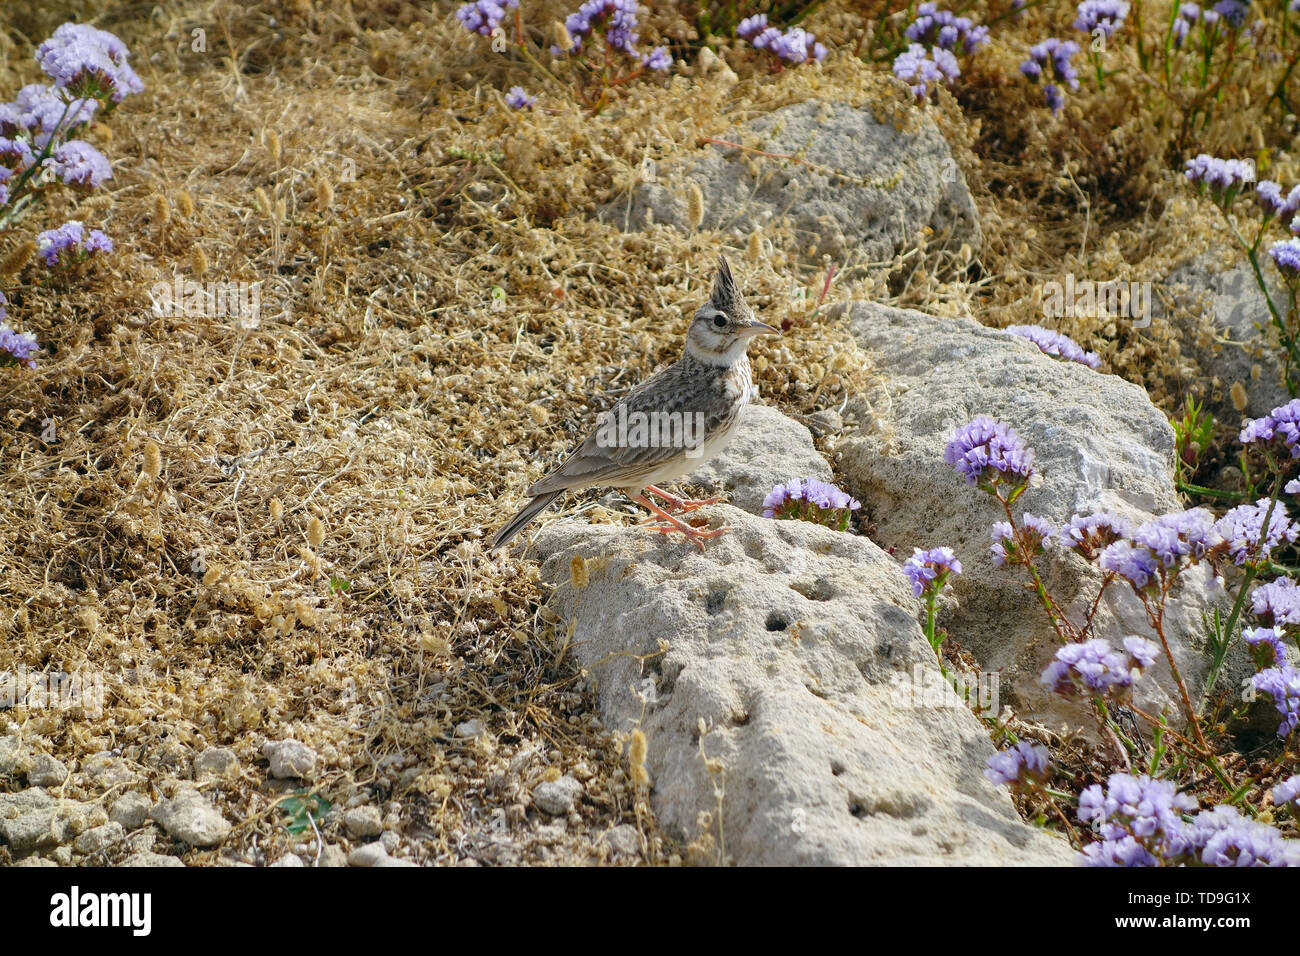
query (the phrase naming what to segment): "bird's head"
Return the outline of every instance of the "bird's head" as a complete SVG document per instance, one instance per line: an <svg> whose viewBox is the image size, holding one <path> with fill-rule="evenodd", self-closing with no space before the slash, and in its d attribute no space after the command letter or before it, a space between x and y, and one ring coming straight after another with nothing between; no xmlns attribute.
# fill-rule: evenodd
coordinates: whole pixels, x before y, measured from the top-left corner
<svg viewBox="0 0 1300 956"><path fill-rule="evenodd" d="M720 256L710 298L696 312L687 334L686 352L694 358L707 364L730 365L742 357L751 338L757 334L776 333L777 329L757 320L747 304L733 276L728 262L724 256Z"/></svg>

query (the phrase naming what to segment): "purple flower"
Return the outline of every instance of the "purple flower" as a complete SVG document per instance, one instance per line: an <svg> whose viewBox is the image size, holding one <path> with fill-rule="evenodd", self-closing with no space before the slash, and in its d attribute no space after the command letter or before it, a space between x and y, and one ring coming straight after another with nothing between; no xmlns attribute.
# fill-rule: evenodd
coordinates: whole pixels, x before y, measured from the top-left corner
<svg viewBox="0 0 1300 956"><path fill-rule="evenodd" d="M36 238L38 253L43 256L47 265L51 267L84 259L95 253L112 251L113 244L110 238L100 230L92 230L87 234L82 223L78 221L70 221L61 226L38 234Z"/></svg>
<svg viewBox="0 0 1300 956"><path fill-rule="evenodd" d="M519 0L475 0L461 6L456 13L457 18L464 24L467 29L485 36L490 36L500 25L508 9L518 8Z"/></svg>
<svg viewBox="0 0 1300 956"><path fill-rule="evenodd" d="M911 83L912 90L918 100L926 98L931 83L949 85L960 76L960 67L952 53L940 47L933 47L928 52L924 46L913 43L893 61L892 72L898 78Z"/></svg>
<svg viewBox="0 0 1300 956"><path fill-rule="evenodd" d="M1213 6L1213 11L1235 29L1240 28L1244 23L1249 11L1249 5L1239 0L1221 0Z"/></svg>
<svg viewBox="0 0 1300 956"><path fill-rule="evenodd" d="M94 188L112 178L112 171L109 163L102 153L88 143L81 140L69 140L55 147L50 157L45 160L44 165L51 168L57 177L66 184Z"/></svg>
<svg viewBox="0 0 1300 956"><path fill-rule="evenodd" d="M1092 824L1103 840L1114 843L1130 838L1157 859L1174 857L1186 852L1189 839L1188 829L1182 818L1183 813L1194 811L1197 806L1195 799L1187 795L1178 793L1173 784L1149 777L1117 773L1110 776L1105 787L1092 785L1080 793L1078 815L1081 822ZM1140 854L1125 853L1130 858Z"/></svg>
<svg viewBox="0 0 1300 956"><path fill-rule="evenodd" d="M1046 748L1026 742L1020 742L1011 749L993 754L986 762L985 777L996 785L1003 784L1010 786L1013 790L1034 789L1047 781L1050 765L1050 753Z"/></svg>
<svg viewBox="0 0 1300 956"><path fill-rule="evenodd" d="M1188 832L1188 853L1202 865L1220 867L1287 866L1300 865L1300 841L1285 840L1277 829L1244 817L1234 806L1220 805L1197 814Z"/></svg>
<svg viewBox="0 0 1300 956"><path fill-rule="evenodd" d="M969 484L985 483L995 485L1005 478L1020 486L1027 486L1033 472L1034 454L1014 430L988 416L979 416L968 424L956 430L947 443L944 454L945 462L966 478Z"/></svg>
<svg viewBox="0 0 1300 956"><path fill-rule="evenodd" d="M1242 638L1250 648L1257 668L1262 669L1286 663L1286 654L1280 631L1272 628L1242 629Z"/></svg>
<svg viewBox="0 0 1300 956"><path fill-rule="evenodd" d="M1203 508L1195 508L1162 516L1142 525L1133 532L1132 539L1135 545L1146 548L1166 570L1178 570L1189 559L1194 562L1205 556L1207 552L1221 542L1213 517L1209 511Z"/></svg>
<svg viewBox="0 0 1300 956"><path fill-rule="evenodd" d="M1078 75L1070 60L1081 51L1079 45L1073 41L1063 41L1054 37L1049 38L1031 47L1029 51L1029 58L1019 65L1021 72L1032 81L1037 82L1047 76L1048 70L1057 83L1048 82L1043 86L1046 102L1055 115L1064 107L1064 95L1056 83L1063 84L1073 91L1079 88Z"/></svg>
<svg viewBox="0 0 1300 956"><path fill-rule="evenodd" d="M1273 627L1300 624L1300 587L1290 578L1280 577L1273 581L1254 589L1251 594L1253 613L1265 623Z"/></svg>
<svg viewBox="0 0 1300 956"><path fill-rule="evenodd" d="M577 11L566 17L565 26L575 43L574 52L582 45L582 38L593 33L598 26L603 26L605 42L611 48L630 55L636 55L635 46L638 40L636 4L635 0L585 0Z"/></svg>
<svg viewBox="0 0 1300 956"><path fill-rule="evenodd" d="M1300 275L1300 238L1292 238L1287 240L1275 242L1269 249L1269 254L1278 268L1283 271L1295 275Z"/></svg>
<svg viewBox="0 0 1300 956"><path fill-rule="evenodd" d="M40 349L34 335L16 332L7 324L0 321L0 365L11 365L22 364L29 368L35 368L34 354Z"/></svg>
<svg viewBox="0 0 1300 956"><path fill-rule="evenodd" d="M666 47L654 47L649 54L645 55L642 59L642 64L648 69L661 72L668 71L672 65L672 58Z"/></svg>
<svg viewBox="0 0 1300 956"><path fill-rule="evenodd" d="M860 503L835 486L813 478L807 478L776 485L765 498L763 516L767 518L807 520L844 530L848 527L851 512L860 508Z"/></svg>
<svg viewBox="0 0 1300 956"><path fill-rule="evenodd" d="M1231 199L1242 186L1255 180L1255 170L1253 164L1248 161L1231 159L1221 159L1203 153L1192 159L1187 161L1185 174L1188 181L1208 189L1213 195L1226 201Z"/></svg>
<svg viewBox="0 0 1300 956"><path fill-rule="evenodd" d="M1300 810L1300 775L1295 775L1272 789L1271 795L1273 803L1279 807L1288 804L1294 804L1293 810Z"/></svg>
<svg viewBox="0 0 1300 956"><path fill-rule="evenodd" d="M1012 325L1004 330L1015 336L1026 339L1036 345L1044 354L1083 364L1093 369L1099 369L1100 359L1096 353L1083 351L1072 339L1062 333L1031 325Z"/></svg>
<svg viewBox="0 0 1300 956"><path fill-rule="evenodd" d="M1129 4L1123 0L1084 0L1077 6L1077 16L1073 24L1075 29L1091 34L1099 30L1106 37L1112 36L1121 26L1129 11Z"/></svg>
<svg viewBox="0 0 1300 956"><path fill-rule="evenodd" d="M91 121L99 106L98 101L92 98L67 99L60 91L43 84L29 84L21 89L12 103L0 105L0 132L10 137L20 132L27 132L37 149L43 149L54 132L66 135Z"/></svg>
<svg viewBox="0 0 1300 956"><path fill-rule="evenodd" d="M749 41L769 27L766 14L758 14L743 19L736 28L736 36Z"/></svg>
<svg viewBox="0 0 1300 956"><path fill-rule="evenodd" d="M961 574L962 566L950 547L939 547L928 550L915 548L912 556L905 561L903 571L912 584L914 596L919 597L928 590L932 590L936 593L941 590L950 574Z"/></svg>
<svg viewBox="0 0 1300 956"><path fill-rule="evenodd" d="M766 18L762 16L763 26L756 30L753 22L759 17L752 17L741 24L751 36L745 37L756 49L764 51L787 63L796 64L804 62L810 59L820 62L827 54L826 48L815 39L814 35L796 26L783 32L774 27L766 26Z"/></svg>
<svg viewBox="0 0 1300 956"><path fill-rule="evenodd" d="M1280 184L1270 180L1261 180L1256 187L1256 200L1270 218L1277 216L1289 222L1300 210L1300 185L1293 187L1291 191L1284 196Z"/></svg>
<svg viewBox="0 0 1300 956"><path fill-rule="evenodd" d="M8 170L10 174L24 171L34 163L35 157L31 147L26 140L19 138L0 137L0 167Z"/></svg>
<svg viewBox="0 0 1300 956"><path fill-rule="evenodd" d="M128 62L129 53L124 43L113 34L86 24L65 23L56 29L51 37L37 48L36 58L42 70L54 80L55 85L75 96L95 96L109 95L116 104L129 95L143 90L143 84Z"/></svg>
<svg viewBox="0 0 1300 956"><path fill-rule="evenodd" d="M935 46L954 52L960 45L961 51L969 54L988 42L988 28L984 26L975 26L969 18L956 16L948 10L939 8L935 2L924 2L917 9L917 19L906 28L905 35L912 42L928 46Z"/></svg>
<svg viewBox="0 0 1300 956"><path fill-rule="evenodd" d="M1100 555L1099 565L1103 571L1114 573L1125 579L1136 589L1141 590L1147 587L1156 575L1160 564L1147 548L1136 548L1130 541L1122 540L1109 545Z"/></svg>
<svg viewBox="0 0 1300 956"><path fill-rule="evenodd" d="M508 106L514 109L522 109L531 108L535 101L535 97L528 95L522 87L518 86L513 86L505 97L505 101Z"/></svg>
<svg viewBox="0 0 1300 956"><path fill-rule="evenodd" d="M1060 532L1060 539L1062 546L1076 551L1089 560L1095 559L1100 552L1109 545L1130 535L1133 529L1129 521L1106 512L1095 512L1086 516L1073 516Z"/></svg>
<svg viewBox="0 0 1300 956"><path fill-rule="evenodd" d="M1215 532L1221 536L1234 563L1238 566L1268 558L1273 548L1285 541L1294 542L1297 536L1297 528L1289 522L1284 506L1273 506L1266 537L1263 528L1264 519L1269 510L1270 500L1262 497L1256 503L1238 506L1227 512L1215 525Z"/></svg>
<svg viewBox="0 0 1300 956"><path fill-rule="evenodd" d="M1276 709L1283 718L1276 735L1284 739L1292 733L1300 722L1300 672L1287 663L1258 672L1251 678L1254 689L1272 697Z"/></svg>
<svg viewBox="0 0 1300 956"><path fill-rule="evenodd" d="M1243 444L1264 443L1280 440L1288 450L1290 458L1300 458L1300 399L1295 399L1286 404L1272 409L1268 415L1248 421L1239 434L1239 439Z"/></svg>
<svg viewBox="0 0 1300 956"><path fill-rule="evenodd" d="M1084 642L1066 644L1056 652L1054 661L1046 668L1040 677L1040 683L1054 692L1069 699L1111 696L1120 699L1125 697L1135 678L1155 660L1156 647L1139 638L1130 638L1125 644L1127 655L1121 654L1106 640L1098 638Z"/></svg>

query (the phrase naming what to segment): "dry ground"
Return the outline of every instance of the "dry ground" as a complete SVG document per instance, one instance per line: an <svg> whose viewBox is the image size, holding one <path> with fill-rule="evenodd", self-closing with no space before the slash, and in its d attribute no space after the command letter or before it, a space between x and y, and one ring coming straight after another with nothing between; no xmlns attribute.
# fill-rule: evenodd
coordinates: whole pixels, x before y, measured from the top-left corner
<svg viewBox="0 0 1300 956"><path fill-rule="evenodd" d="M221 853L253 858L289 843L282 789L267 784L260 742L291 735L316 747L328 768L313 787L335 805L361 794L390 810L426 862L608 860L599 835L622 822L638 827L649 863L690 855L658 834L644 792L630 784L624 742L596 726L591 692L540 611L535 567L520 559L484 561L482 543L545 464L565 449L595 409L676 355L687 315L700 301L715 253L729 250L764 317L797 320L792 334L754 350L765 400L803 416L873 386L877 376L842 327L783 314L791 280L819 292L827 263L806 261L795 238L774 230L758 248L707 227L688 237L664 228L626 236L587 215L634 180L644 159L675 155L753 115L802 98L847 99L907 123L911 105L883 68L849 56L860 13L831 3L809 25L841 51L822 67L766 76L736 58L741 83L731 89L687 76L639 85L598 118L589 116L530 64L465 34L448 2L53 2L0 11L0 90L38 80L30 50L64 19L89 20L124 37L147 88L91 134L114 162L115 180L74 214L115 237L118 255L57 280L34 261L8 282L12 315L49 349L38 370L0 380L0 668L103 673L110 689L102 716L14 708L0 717L67 763L116 748L165 793L204 746L229 746L241 756L242 779L218 797L237 829ZM1142 126L1087 117L1110 134L1089 140L1081 112L1065 136L1045 112L1022 109L1004 80L1023 50L996 46L972 82L965 111L947 94L931 109L950 137L979 201L988 243L979 255L914 250L891 263L838 263L831 301L870 295L1000 325L1037 319L1036 282L1066 271L1145 279L1213 235L1205 209L1183 199L1157 152L1130 149ZM260 323L151 315L149 288L174 276L263 282ZM1079 339L1171 408L1190 381L1168 339L1081 325ZM533 783L563 772L589 781L582 813L558 831L524 804ZM517 82L539 92L545 109L525 114L505 108L501 92ZM66 198L28 218L23 238L75 212ZM144 467L148 442L162 453L156 479ZM594 495L583 506L594 521L611 516ZM187 863L215 862L217 851L187 851Z"/></svg>

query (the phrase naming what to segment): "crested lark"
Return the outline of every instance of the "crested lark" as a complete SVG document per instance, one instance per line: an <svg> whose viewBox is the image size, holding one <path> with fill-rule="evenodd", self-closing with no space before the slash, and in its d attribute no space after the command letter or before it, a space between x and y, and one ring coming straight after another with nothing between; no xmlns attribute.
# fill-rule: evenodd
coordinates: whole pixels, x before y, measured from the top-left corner
<svg viewBox="0 0 1300 956"><path fill-rule="evenodd" d="M755 319L735 281L725 257L720 257L710 299L697 310L688 331L683 357L639 386L600 418L598 427L554 470L527 489L532 501L496 533L490 548L494 551L505 545L564 491L604 485L620 489L659 518L655 531L682 533L703 550L703 541L721 535L725 528L708 531L697 529L651 501L646 491L662 500L671 511L688 512L721 499L690 500L677 498L655 486L683 477L724 450L750 396L752 382L747 347L753 335L778 331Z"/></svg>

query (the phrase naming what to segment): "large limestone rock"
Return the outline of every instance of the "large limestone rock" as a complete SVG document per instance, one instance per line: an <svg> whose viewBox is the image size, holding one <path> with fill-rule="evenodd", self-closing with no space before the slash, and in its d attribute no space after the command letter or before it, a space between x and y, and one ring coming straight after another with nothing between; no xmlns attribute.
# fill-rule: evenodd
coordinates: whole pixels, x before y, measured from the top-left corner
<svg viewBox="0 0 1300 956"><path fill-rule="evenodd" d="M940 623L988 669L1002 671L1001 693L1029 715L1086 729L1091 723L1083 709L1044 692L1037 679L1059 645L1046 616L1017 568L995 568L989 553L989 528L1005 516L995 500L974 488L945 464L942 452L953 431L983 413L1013 426L1034 450L1042 484L1027 491L1014 506L1060 524L1076 514L1105 508L1139 522L1182 508L1173 481L1174 436L1171 426L1139 386L1081 365L1049 358L1028 342L965 319L947 319L865 303L851 303L847 317L858 340L874 354L889 400L856 409L863 428L836 445L841 471L873 521L876 542L906 556L913 547L952 546L966 572L954 581L955 606L944 610ZM1202 568L1186 571L1170 605L1165 627L1181 671L1197 687L1205 669L1201 615L1218 597ZM1052 552L1041 561L1051 592L1079 620L1098 592L1100 573L1073 553ZM1140 604L1127 586L1111 586L1096 618L1097 633L1116 642L1131 634L1153 637ZM1140 687L1138 699L1145 707L1173 706L1174 686L1163 663Z"/></svg>
<svg viewBox="0 0 1300 956"><path fill-rule="evenodd" d="M986 782L982 772L993 747L979 722L949 689L942 699L907 693L914 674L937 676L938 666L916 622L919 609L897 563L868 540L801 522L764 520L726 505L701 512L733 529L701 552L688 542L638 529L565 521L548 524L534 544L567 644L597 684L603 719L614 729L645 731L657 821L684 841L710 835L733 863L761 865L818 864L1063 864L1072 858L1067 844L1020 821L1007 795ZM575 579L573 565L580 558L584 569Z"/></svg>
<svg viewBox="0 0 1300 956"><path fill-rule="evenodd" d="M686 192L691 182L699 186L705 202L703 221L707 228L733 230L743 235L783 217L794 227L800 249L810 247L839 261L851 254L857 260L886 261L916 241L919 228L927 225L953 245L980 243L977 213L963 176L939 130L927 116L915 116L915 128L905 130L878 121L871 111L839 103L804 102L775 110L719 138L784 156L799 156L798 162L710 144L680 161L660 164L652 182L642 182L598 211L601 218L628 230L645 228L648 213L655 222L690 231Z"/></svg>

